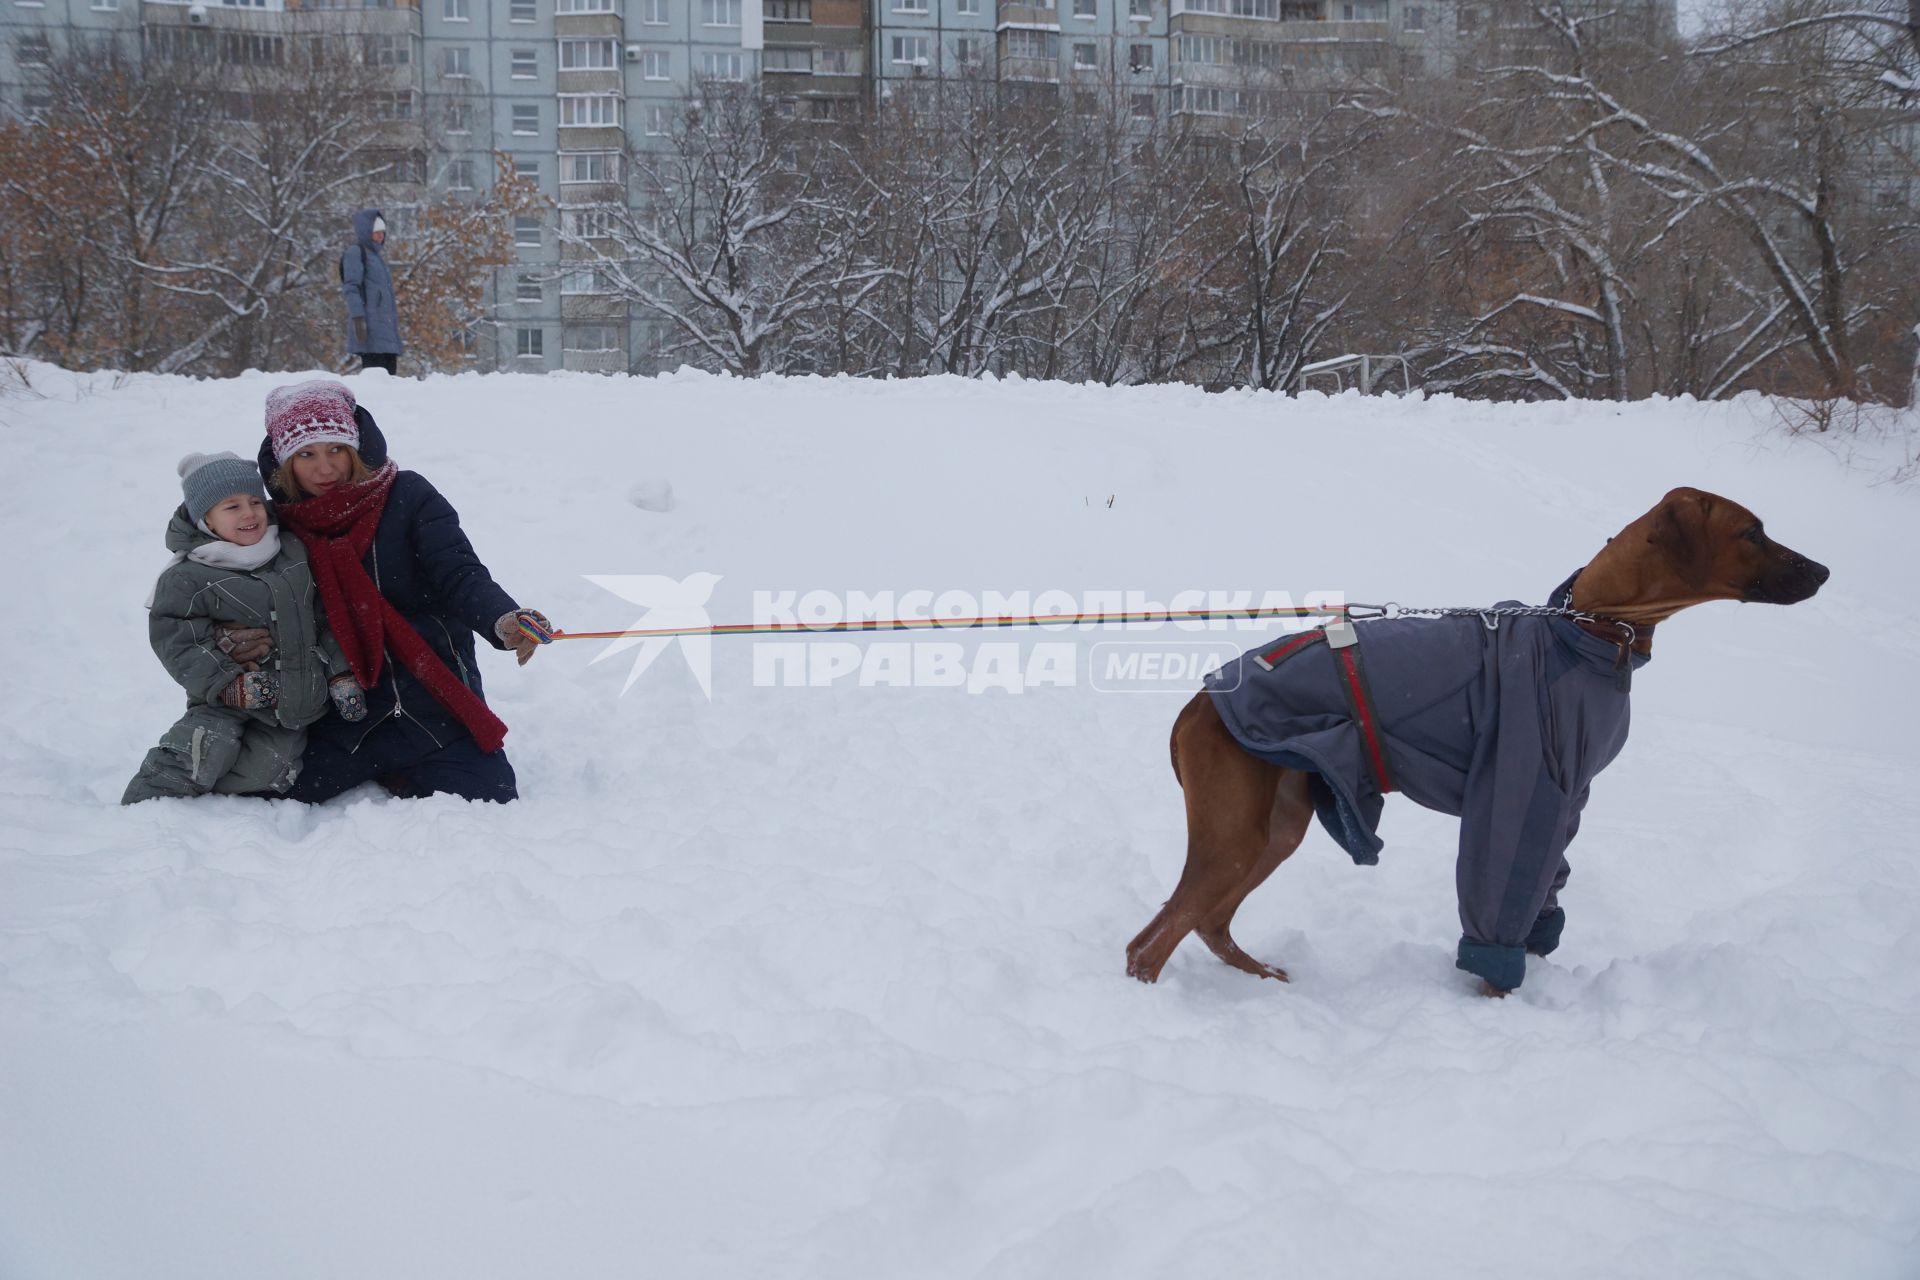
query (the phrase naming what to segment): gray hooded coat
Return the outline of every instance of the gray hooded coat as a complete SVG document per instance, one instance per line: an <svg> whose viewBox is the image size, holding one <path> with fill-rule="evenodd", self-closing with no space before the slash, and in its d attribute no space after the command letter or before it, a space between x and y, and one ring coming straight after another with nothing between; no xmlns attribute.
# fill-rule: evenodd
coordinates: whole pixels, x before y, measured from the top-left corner
<svg viewBox="0 0 1920 1280"><path fill-rule="evenodd" d="M1640 654L1621 667L1619 647L1562 617L1505 617L1490 631L1479 616L1363 622L1357 626L1360 650L1393 786L1424 807L1462 818L1455 881L1463 934L1456 964L1506 991L1520 986L1527 950L1542 955L1556 946L1564 917L1556 897L1569 872L1563 852L1576 834L1592 779L1615 758L1628 736L1631 673L1648 660ZM1222 667L1206 681L1216 709L1240 746L1260 759L1308 772L1320 823L1359 864L1374 864L1383 845L1375 830L1384 805L1327 644L1308 644L1264 671L1254 658L1277 648L1270 642ZM1565 600L1571 579L1551 599Z"/></svg>
<svg viewBox="0 0 1920 1280"><path fill-rule="evenodd" d="M366 208L353 215L353 227L357 244L343 250L340 261L342 291L347 310L347 343L350 354L401 354L403 349L398 330L397 309L392 275L384 258L383 247L372 242L373 219L383 216L378 209ZM354 319L365 319L366 341L356 341Z"/></svg>
<svg viewBox="0 0 1920 1280"><path fill-rule="evenodd" d="M348 668L323 622L303 543L288 535L272 560L254 570L212 566L186 558L161 571L149 609L150 642L165 669L186 690L187 712L149 754L122 799L123 805L164 795L280 793L293 784L308 727L329 710L328 676ZM276 707L242 712L219 703L217 695L241 673L241 667L216 646L215 623L268 628L274 649L261 666L279 677ZM191 521L184 505L176 510L165 533L168 549L180 556L214 539Z"/></svg>

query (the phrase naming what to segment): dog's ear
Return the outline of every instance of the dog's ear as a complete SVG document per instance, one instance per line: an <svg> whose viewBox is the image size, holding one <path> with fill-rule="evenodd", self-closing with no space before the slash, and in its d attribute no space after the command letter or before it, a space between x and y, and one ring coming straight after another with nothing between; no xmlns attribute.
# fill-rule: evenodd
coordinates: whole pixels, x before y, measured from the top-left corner
<svg viewBox="0 0 1920 1280"><path fill-rule="evenodd" d="M1711 550L1709 532L1714 496L1693 488L1679 488L1669 492L1650 515L1647 536L1647 547L1658 552L1687 581L1702 581L1711 567Z"/></svg>

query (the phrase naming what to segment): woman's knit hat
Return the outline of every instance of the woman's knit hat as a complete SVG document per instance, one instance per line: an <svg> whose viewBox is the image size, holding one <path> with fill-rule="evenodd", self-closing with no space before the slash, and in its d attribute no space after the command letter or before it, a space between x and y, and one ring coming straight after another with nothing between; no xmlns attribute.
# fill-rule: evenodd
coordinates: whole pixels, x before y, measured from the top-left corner
<svg viewBox="0 0 1920 1280"><path fill-rule="evenodd" d="M312 381L276 388L268 394L266 402L266 431L275 462L282 465L299 449L315 443L342 443L358 449L360 442L359 428L354 416L355 400L352 391L341 383L325 380Z"/></svg>
<svg viewBox="0 0 1920 1280"><path fill-rule="evenodd" d="M208 511L226 498L236 494L248 494L266 502L266 496L257 467L230 452L223 451L208 454L190 453L180 461L178 468L188 515L196 525L201 525Z"/></svg>

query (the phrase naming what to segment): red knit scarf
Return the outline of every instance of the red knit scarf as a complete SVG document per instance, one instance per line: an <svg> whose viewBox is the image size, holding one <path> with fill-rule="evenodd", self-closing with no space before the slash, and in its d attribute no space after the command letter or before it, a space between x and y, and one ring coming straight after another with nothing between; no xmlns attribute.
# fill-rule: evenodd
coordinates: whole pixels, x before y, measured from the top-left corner
<svg viewBox="0 0 1920 1280"><path fill-rule="evenodd" d="M327 620L356 678L366 690L377 686L387 649L391 648L398 662L464 725L484 751L493 752L501 748L507 727L447 666L379 590L362 563L372 544L398 470L390 459L363 482L338 486L326 494L278 506L279 517L305 544Z"/></svg>

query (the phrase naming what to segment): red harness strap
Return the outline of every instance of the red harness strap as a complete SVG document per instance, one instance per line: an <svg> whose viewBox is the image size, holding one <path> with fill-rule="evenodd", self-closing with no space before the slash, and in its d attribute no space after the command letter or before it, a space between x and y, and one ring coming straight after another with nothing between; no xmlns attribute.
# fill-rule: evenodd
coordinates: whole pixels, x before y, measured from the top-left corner
<svg viewBox="0 0 1920 1280"><path fill-rule="evenodd" d="M1334 650L1342 690L1346 697L1350 713L1358 729L1369 767L1379 791L1383 796L1395 790L1389 768L1372 696L1364 674L1358 644Z"/></svg>
<svg viewBox="0 0 1920 1280"><path fill-rule="evenodd" d="M1378 790L1383 796L1395 790L1377 715L1357 644L1350 643L1333 649L1336 676L1352 719L1359 733L1365 759ZM1269 672L1282 662L1317 644L1329 641L1325 629L1321 628L1291 637L1272 649L1255 657L1256 664Z"/></svg>

